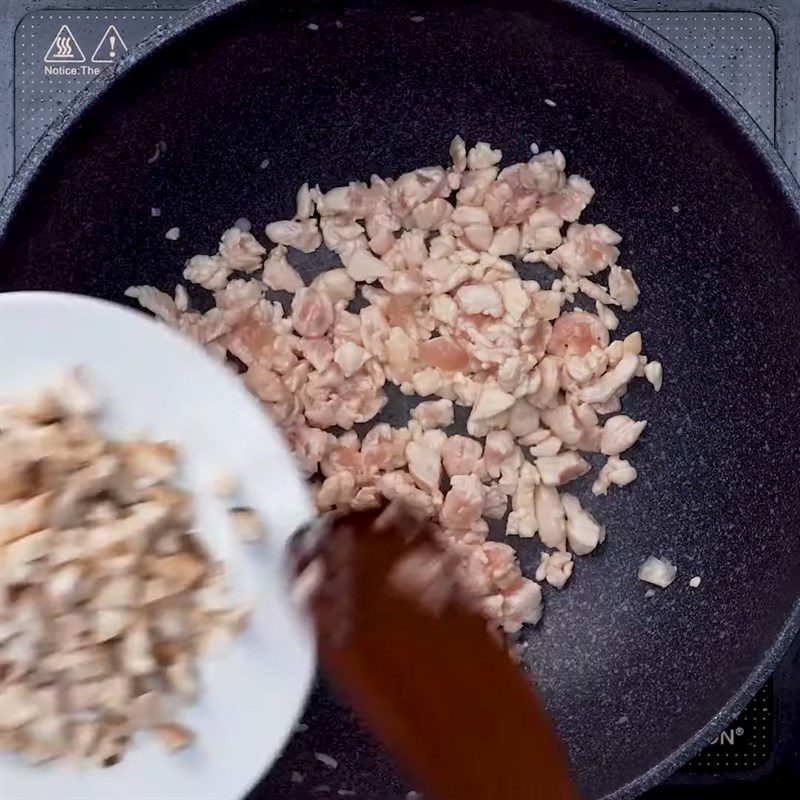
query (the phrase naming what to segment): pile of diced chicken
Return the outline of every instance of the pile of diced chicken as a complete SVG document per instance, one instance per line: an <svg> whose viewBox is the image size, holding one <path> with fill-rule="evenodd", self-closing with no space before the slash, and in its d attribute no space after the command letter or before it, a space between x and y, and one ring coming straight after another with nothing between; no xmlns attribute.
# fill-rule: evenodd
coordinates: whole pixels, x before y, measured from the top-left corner
<svg viewBox="0 0 800 800"><path fill-rule="evenodd" d="M104 766L118 762L136 731L152 730L171 751L190 743L192 732L174 720L178 705L192 701L198 689L195 661L206 648L236 634L244 626L246 613L231 606L222 565L211 560L190 530L192 513L189 496L173 484L179 468L178 453L173 444L142 441L109 441L95 427L96 400L76 372L58 384L18 402L1 405L0 430L0 747L21 752L35 763L59 757Z"/></svg>
<svg viewBox="0 0 800 800"><path fill-rule="evenodd" d="M565 174L565 159L559 151L536 154L527 162L500 168L501 152L482 142L468 151L458 136L450 145L451 167L424 167L389 181L378 177L323 192L306 184L298 192L295 218L266 225L266 235L274 244L269 253L243 225L224 232L217 253L192 257L183 278L213 293L215 307L204 313L190 309L186 287L178 286L173 297L152 287L131 287L128 296L207 347L215 356L232 361L283 431L305 474L314 480L319 511L371 508L385 500L403 499L437 524L442 540L458 554L464 578L489 617L511 633L541 617L540 581L562 588L573 571L573 556L590 553L604 539L604 528L562 487L590 471L582 452L608 456L592 488L596 496L635 480L637 472L621 455L637 441L646 424L619 412L629 381L645 375L657 390L661 383L661 365L644 357L639 333L611 341L619 320L614 309L631 310L640 294L631 272L617 264L620 236L603 224L581 224L577 221L595 192L585 178ZM488 519L504 519L508 536L539 537L546 548L534 580L522 575L512 546L487 540ZM386 384L423 399L404 428L377 422L360 438L353 426L376 420L387 401ZM291 262L292 249L310 254L324 244L332 254L330 267L306 285ZM513 261L545 263L555 273L549 287L521 277ZM465 431L451 436L455 405L471 408ZM292 294L290 314L267 292Z"/></svg>

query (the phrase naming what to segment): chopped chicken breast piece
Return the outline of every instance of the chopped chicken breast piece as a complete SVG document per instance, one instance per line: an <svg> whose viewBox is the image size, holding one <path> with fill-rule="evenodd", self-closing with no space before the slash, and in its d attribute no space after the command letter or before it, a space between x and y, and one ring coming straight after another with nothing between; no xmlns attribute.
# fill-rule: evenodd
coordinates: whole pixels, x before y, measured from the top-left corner
<svg viewBox="0 0 800 800"><path fill-rule="evenodd" d="M556 488L590 469L582 454L599 452L610 456L591 488L596 496L636 479L636 470L619 456L638 439L646 423L626 416L622 403L631 381L645 377L658 392L663 378L661 363L647 361L640 332L612 339L638 301L639 289L630 270L619 265L621 235L602 223L584 224L579 219L596 192L587 179L569 174L561 151L536 152L528 161L501 167L502 153L484 141L470 147L457 135L450 144L450 166L425 166L388 180L378 176L323 191L307 182L298 189L295 218L268 224L266 234L276 244L268 254L243 223L223 234L217 254L196 256L187 263L184 277L213 293L215 307L204 313L192 309L182 286L173 295L152 287L132 287L127 293L145 308L234 366L283 432L304 474L312 480L318 509L338 513L400 499L441 525L441 540L464 560L464 551L486 540L487 519L504 519L509 535L540 536L559 550L543 569L556 583L567 578L566 540L571 525L574 539L592 527L581 512L566 516ZM542 611L534 590L522 583L515 598L532 600L526 615L497 587L482 590L478 604L493 622L513 630L523 616L533 623ZM0 504L35 498L24 489L37 457L11 464L1 451ZM311 252L323 243L334 258L307 286L287 257L287 247ZM513 259L544 264L555 272L552 282L525 279ZM83 501L75 495L47 499L63 521L78 513ZM32 404L43 422L56 422L64 412L52 394ZM376 418L391 398L390 414L410 410L410 419L394 429ZM39 567L18 549L13 570L34 577ZM447 438L442 428L464 423L455 406L468 409L467 429ZM292 294L291 313L284 313L284 298L264 297L266 290ZM148 596L157 596L165 587L147 583ZM355 436L354 427L369 420L373 427ZM158 544L166 556L175 544L165 539ZM335 426L350 433L340 437L327 430ZM119 554L119 565L136 556ZM104 509L90 498L96 516Z"/></svg>
<svg viewBox="0 0 800 800"><path fill-rule="evenodd" d="M351 341L346 341L339 346L334 352L333 359L340 368L345 378L349 378L357 372L362 367L369 357L369 355L366 350Z"/></svg>
<svg viewBox="0 0 800 800"><path fill-rule="evenodd" d="M438 453L421 444L411 441L407 446L406 450L409 472L418 487L432 494L438 493L441 474L441 459Z"/></svg>
<svg viewBox="0 0 800 800"><path fill-rule="evenodd" d="M520 578L516 583L501 592L502 596L502 612L500 622L503 629L506 633L515 633L525 624L535 624L540 620L542 613L542 592L538 584L526 578Z"/></svg>
<svg viewBox="0 0 800 800"><path fill-rule="evenodd" d="M492 149L491 145L485 142L478 142L474 147L470 149L467 155L467 168L471 171L493 166L500 162L502 158L502 152L498 149Z"/></svg>
<svg viewBox="0 0 800 800"><path fill-rule="evenodd" d="M292 321L294 328L300 335L313 338L324 336L333 323L334 319L333 307L328 296L311 288L303 288L296 294L292 303Z"/></svg>
<svg viewBox="0 0 800 800"><path fill-rule="evenodd" d="M386 263L372 254L364 248L357 248L342 260L348 275L353 281L364 281L371 284L378 279L388 277L390 273L390 268Z"/></svg>
<svg viewBox="0 0 800 800"><path fill-rule="evenodd" d="M508 510L508 496L502 487L498 483L494 483L487 486L485 492L484 501L483 516L489 519L501 520L505 517Z"/></svg>
<svg viewBox="0 0 800 800"><path fill-rule="evenodd" d="M518 536L522 538L532 538L536 533L538 529L538 520L534 508L520 508L511 511L508 516L506 528L506 535L513 536Z"/></svg>
<svg viewBox="0 0 800 800"><path fill-rule="evenodd" d="M174 752L183 749L192 743L194 739L194 734L186 727L175 723L159 724L155 728L155 732L160 740L170 751Z"/></svg>
<svg viewBox="0 0 800 800"><path fill-rule="evenodd" d="M650 555L640 567L638 573L638 578L641 580L662 588L666 588L674 581L677 574L677 567L667 560L658 558Z"/></svg>
<svg viewBox="0 0 800 800"><path fill-rule="evenodd" d="M197 284L210 291L223 290L233 269L222 256L195 255L187 263L182 274L187 281ZM154 306L155 296L147 291L153 287L132 287L126 291L126 295L138 299L141 305L161 317L166 318Z"/></svg>
<svg viewBox="0 0 800 800"><path fill-rule="evenodd" d="M585 225L575 222L568 227L566 241L553 252L551 258L569 276L576 279L594 274L614 264L620 252L616 246L621 241L621 237L605 225Z"/></svg>
<svg viewBox="0 0 800 800"><path fill-rule="evenodd" d="M521 399L516 401L510 410L509 420L507 425L507 429L515 438L520 439L533 433L539 429L540 418L539 411L524 399Z"/></svg>
<svg viewBox="0 0 800 800"><path fill-rule="evenodd" d="M504 308L501 296L493 287L484 285L460 286L456 293L456 301L463 312L467 314L481 314L493 317L502 317L504 313Z"/></svg>
<svg viewBox="0 0 800 800"><path fill-rule="evenodd" d="M311 283L311 287L322 293L327 295L331 302L335 304L343 301L348 302L354 299L356 290L355 282L349 275L345 269L339 268L325 271L319 274Z"/></svg>
<svg viewBox="0 0 800 800"><path fill-rule="evenodd" d="M48 514L53 498L53 492L46 492L30 498L15 500L0 504L0 544L8 544L17 540L45 527L48 521Z"/></svg>
<svg viewBox="0 0 800 800"><path fill-rule="evenodd" d="M513 437L509 431L492 431L487 434L486 439L484 453L484 465L488 474L494 478L498 478L501 473L502 466L507 460L517 449Z"/></svg>

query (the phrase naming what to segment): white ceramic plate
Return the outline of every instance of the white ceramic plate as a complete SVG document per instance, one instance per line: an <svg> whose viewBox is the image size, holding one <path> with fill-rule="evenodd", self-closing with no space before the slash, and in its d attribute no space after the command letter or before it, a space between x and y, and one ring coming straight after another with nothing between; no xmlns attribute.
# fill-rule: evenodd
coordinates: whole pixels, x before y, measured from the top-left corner
<svg viewBox="0 0 800 800"><path fill-rule="evenodd" d="M197 530L216 556L225 560L237 598L255 610L246 633L201 668L203 682L198 704L186 708L179 717L197 733L197 743L178 755L169 755L148 733L138 735L121 763L106 769L79 769L58 763L32 767L13 754L0 755L0 797L7 800L235 800L245 794L277 757L301 712L315 666L311 633L289 604L282 569L282 549L292 532L313 514L307 490L282 439L236 377L186 339L139 313L109 303L72 295L44 293L0 294L0 394L4 399L36 387L78 365L84 365L107 409L100 426L113 437L136 435L177 441L182 448L185 486L196 494ZM230 471L240 479L240 495L234 502L255 508L270 536L264 545L244 545L230 532L224 505L208 489L220 471Z"/></svg>

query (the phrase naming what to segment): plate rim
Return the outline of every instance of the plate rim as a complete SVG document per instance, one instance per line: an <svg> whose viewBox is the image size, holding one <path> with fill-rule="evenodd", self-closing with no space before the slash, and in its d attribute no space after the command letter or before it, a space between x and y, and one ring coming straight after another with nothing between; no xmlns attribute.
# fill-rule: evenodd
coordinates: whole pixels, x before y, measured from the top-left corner
<svg viewBox="0 0 800 800"><path fill-rule="evenodd" d="M257 403L237 378L203 352L202 348L183 335L142 312L127 306L91 296L51 291L15 291L0 293L0 335L7 322L5 310L13 307L15 312L44 311L49 307L67 307L70 313L81 313L88 305L102 314L125 317L126 321L149 331L158 336L169 339L178 350L195 358L199 356L205 359L210 369L233 391L257 412L262 414L278 445L284 449L287 461L294 463L294 459L274 423L257 407ZM299 689L285 730L275 740L274 746L265 752L252 775L248 774L241 782L245 794L252 790L279 759L296 730L296 726L304 712L313 688L317 664L315 643L312 636L305 648L302 644L297 648L298 658ZM311 520L315 514L307 483L296 468L294 472L304 503L303 508L298 510L298 515ZM3 752L0 756L0 793L13 800L13 787L8 785L2 766L16 755ZM155 794L148 796L151 800L165 800L154 787ZM116 796L106 789L103 794L104 800L112 800ZM276 542L276 549L285 548L288 540ZM19 764L20 768L27 770L36 769L35 765ZM238 792L226 800L237 800L240 796ZM287 599L287 608L292 603ZM109 772L112 782L115 777Z"/></svg>

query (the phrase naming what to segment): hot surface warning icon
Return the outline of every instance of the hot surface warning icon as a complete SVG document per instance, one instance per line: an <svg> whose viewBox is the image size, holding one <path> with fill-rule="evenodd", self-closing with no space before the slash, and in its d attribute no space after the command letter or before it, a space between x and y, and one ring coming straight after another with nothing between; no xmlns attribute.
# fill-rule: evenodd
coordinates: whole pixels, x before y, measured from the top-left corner
<svg viewBox="0 0 800 800"><path fill-rule="evenodd" d="M85 57L75 38L67 25L63 25L59 30L45 56L44 61L47 63L81 63L85 61Z"/></svg>
<svg viewBox="0 0 800 800"><path fill-rule="evenodd" d="M114 25L110 25L104 35L94 52L92 58L92 62L99 63L110 63L127 52L128 48Z"/></svg>

